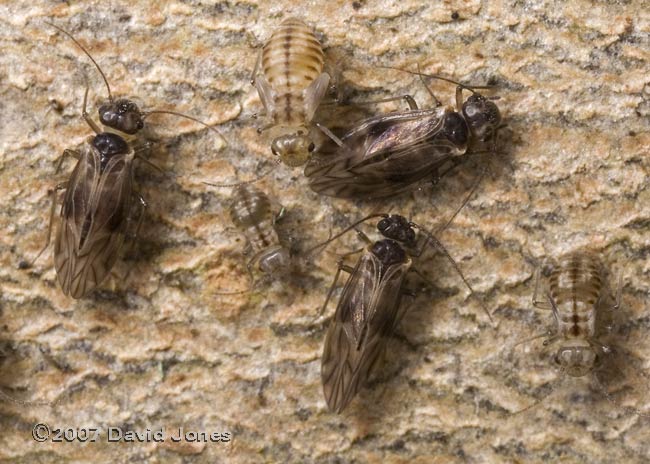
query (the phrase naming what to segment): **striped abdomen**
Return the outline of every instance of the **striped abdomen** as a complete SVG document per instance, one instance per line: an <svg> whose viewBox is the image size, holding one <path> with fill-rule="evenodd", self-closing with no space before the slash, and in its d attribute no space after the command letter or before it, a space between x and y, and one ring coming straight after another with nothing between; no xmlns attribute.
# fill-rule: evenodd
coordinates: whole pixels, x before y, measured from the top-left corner
<svg viewBox="0 0 650 464"><path fill-rule="evenodd" d="M596 329L596 319L597 303L600 297L603 286L602 263L597 256L587 253L575 253L562 258L558 265L553 271L549 280L550 293L558 312L559 320L559 332L566 338L578 338L593 337Z"/></svg>
<svg viewBox="0 0 650 464"><path fill-rule="evenodd" d="M278 238L273 225L273 215L270 201L266 194L255 187L243 185L235 189L229 211L233 223L243 231L256 253L273 245L278 245Z"/></svg>
<svg viewBox="0 0 650 464"><path fill-rule="evenodd" d="M290 126L302 125L310 119L304 110L305 104L305 96L303 91L319 77L323 71L324 65L324 55L321 45L311 29L299 19L291 18L282 22L265 45L262 52L262 71L265 78L273 92L272 117L275 124L284 124Z"/></svg>

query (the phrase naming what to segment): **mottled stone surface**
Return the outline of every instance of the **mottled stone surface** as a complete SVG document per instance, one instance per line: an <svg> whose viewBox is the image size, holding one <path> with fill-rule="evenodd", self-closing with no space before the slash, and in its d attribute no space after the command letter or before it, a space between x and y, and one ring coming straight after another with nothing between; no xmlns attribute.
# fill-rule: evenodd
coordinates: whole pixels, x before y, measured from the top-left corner
<svg viewBox="0 0 650 464"><path fill-rule="evenodd" d="M646 1L422 1L294 2L206 2L4 2L0 7L0 190L0 282L1 392L23 402L55 402L54 406L0 402L0 462L163 462L360 462L420 463L479 462L646 462L650 449L650 419L625 412L623 405L649 411L644 371L650 370L650 319L648 310L650 199L647 191L650 101L650 4ZM267 140L255 130L264 124L259 99L248 81L260 45L282 18L298 15L314 25L343 74L341 90L353 100L411 93L423 106L431 100L416 77L375 67L388 65L439 73L473 83L495 82L506 127L499 155L477 157L443 182L379 204L331 200L311 193L300 170L279 166L259 184L288 209L281 226L289 243L300 253L371 211L397 211L432 229L451 215L486 162L490 171L472 200L440 238L495 317L494 329L445 259L430 252L418 265L437 288L421 291L390 343L380 372L341 416L327 412L320 386L320 354L327 323L314 319L332 280L338 255L360 247L352 233L300 266L292 278L260 285L260 292L221 296L219 292L247 289L245 242L226 217L229 188L207 188L202 181L228 182L250 178L273 164ZM115 95L137 95L145 108L174 108L220 126L228 145L193 122L152 115L152 137L163 141L150 159L172 175L161 174L141 162L135 171L140 191L150 204L137 245L128 249L103 288L78 302L65 297L56 284L50 248L32 268L23 269L43 245L49 213L48 189L66 178L71 162L55 177L53 161L65 148L81 143L90 132L80 116L85 69L91 83L93 109L105 91L96 72L72 42L45 24L46 19L68 30L87 46L109 77ZM507 416L542 397L556 377L540 339L512 347L552 326L552 314L531 307L534 268L557 255L588 245L606 255L615 274L622 275L627 331L620 343L634 355L634 365L619 366L628 387L613 391L609 402L593 381L563 381L546 401L523 414ZM231 433L230 443L107 443L107 426L139 431L164 428ZM97 443L36 443L31 428L40 421L53 427L98 427L103 431ZM453 103L454 86L434 81L430 87L445 104ZM397 105L384 105L372 111L388 111Z"/></svg>

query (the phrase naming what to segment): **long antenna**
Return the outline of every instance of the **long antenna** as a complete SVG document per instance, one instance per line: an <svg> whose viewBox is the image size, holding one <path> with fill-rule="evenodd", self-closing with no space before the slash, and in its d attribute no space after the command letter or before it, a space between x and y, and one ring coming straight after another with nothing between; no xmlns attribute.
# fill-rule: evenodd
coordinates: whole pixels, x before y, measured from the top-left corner
<svg viewBox="0 0 650 464"><path fill-rule="evenodd" d="M464 283L470 291L472 295L476 295L476 293L465 277L457 263L438 239L428 231L417 224L413 223L413 225L419 229L423 233L433 242L435 246L448 260L462 279ZM490 313L481 300L479 298L479 302L483 310L488 317L491 323L494 321Z"/></svg>
<svg viewBox="0 0 650 464"><path fill-rule="evenodd" d="M466 196L460 206L453 214L444 225L435 230L435 231L432 235L436 236L438 235L448 228L461 211L467 204L475 193L485 176L487 172L487 169L483 169L474 183L470 191Z"/></svg>
<svg viewBox="0 0 650 464"><path fill-rule="evenodd" d="M273 171L273 168L270 169L254 178L249 180L235 183L220 183L202 182L203 184L214 187L220 188L237 187L243 185L247 185L255 183L259 181L265 177Z"/></svg>
<svg viewBox="0 0 650 464"><path fill-rule="evenodd" d="M363 218L357 221L339 233L331 237L326 241L315 246L305 251L308 255L315 250L326 247L330 243L336 239L340 237L360 224L370 219L380 217L388 217L388 215L384 213L374 213Z"/></svg>
<svg viewBox="0 0 650 464"><path fill-rule="evenodd" d="M194 117L178 112L171 110L159 110L155 109L141 112L144 121L147 117L152 114L168 114L177 116L182 117L200 124L219 135L219 136L223 141L226 145L229 145L226 139L221 132L212 126Z"/></svg>
<svg viewBox="0 0 650 464"><path fill-rule="evenodd" d="M564 381L565 377L566 376L562 375L554 380L550 383L550 391L532 403L525 407L509 414L509 416L519 415L539 405L544 402L548 398L556 391L557 385Z"/></svg>
<svg viewBox="0 0 650 464"><path fill-rule="evenodd" d="M85 53L95 66L99 72L106 86L108 93L108 97L111 102L113 99L109 83L104 73L98 64L88 51L68 32L60 27L48 21L43 21L47 24L53 27L67 36Z"/></svg>
<svg viewBox="0 0 650 464"><path fill-rule="evenodd" d="M412 71L396 67L379 65L377 67L382 68L396 70L419 76L442 80L456 85L473 93L476 93L475 89L493 89L495 86L470 86L461 83L452 79L448 78L438 75L422 73L418 71Z"/></svg>

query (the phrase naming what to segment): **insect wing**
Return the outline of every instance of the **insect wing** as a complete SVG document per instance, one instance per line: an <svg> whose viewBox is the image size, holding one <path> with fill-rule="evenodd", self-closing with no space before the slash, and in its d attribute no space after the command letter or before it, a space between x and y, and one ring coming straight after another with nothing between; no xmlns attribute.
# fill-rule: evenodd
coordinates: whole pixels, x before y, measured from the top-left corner
<svg viewBox="0 0 650 464"><path fill-rule="evenodd" d="M380 262L373 253L367 253L362 256L353 273L347 281L325 340L321 372L324 394L329 407L332 411L341 412L357 393L363 382L367 379L385 344L387 337L391 334L400 317L401 286L412 261L389 266L382 274Z"/></svg>
<svg viewBox="0 0 650 464"><path fill-rule="evenodd" d="M393 195L411 189L417 182L427 178L433 178L451 168L458 159L457 155L464 153L466 148L455 145L442 135L444 115L446 110L413 110L368 119L343 137L344 146L337 148L337 154L316 156L311 159L305 169L305 174L309 179L311 189L325 195L346 198L379 198Z"/></svg>
<svg viewBox="0 0 650 464"><path fill-rule="evenodd" d="M131 206L131 155L119 155L113 156L102 171L99 154L93 147L86 147L73 172L69 181L61 211L61 220L55 241L54 258L58 279L64 293L75 298L80 298L101 283L113 266L124 239L126 225Z"/></svg>

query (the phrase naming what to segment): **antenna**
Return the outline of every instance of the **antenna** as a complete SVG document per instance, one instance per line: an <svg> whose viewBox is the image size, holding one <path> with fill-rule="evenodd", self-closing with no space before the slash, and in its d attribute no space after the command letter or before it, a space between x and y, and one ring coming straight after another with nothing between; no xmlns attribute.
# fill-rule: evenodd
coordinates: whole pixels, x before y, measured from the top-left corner
<svg viewBox="0 0 650 464"><path fill-rule="evenodd" d="M436 79L452 83L460 87L473 93L477 93L474 89L492 89L496 86L485 85L481 86L470 86L459 82L452 79L448 78L438 75L422 73L418 71L412 71L396 67L388 66L378 65L378 67L388 69L396 70L414 75Z"/></svg>
<svg viewBox="0 0 650 464"><path fill-rule="evenodd" d="M58 26L48 21L43 21L47 24L61 32L67 36L85 53L95 66L99 72L106 86L108 93L108 97L111 102L113 99L109 83L104 73L98 64L92 56L70 33Z"/></svg>
<svg viewBox="0 0 650 464"><path fill-rule="evenodd" d="M168 114L177 116L182 117L200 124L219 135L219 136L228 147L228 142L221 132L212 126L204 122L197 118L178 112L171 110L163 110L153 109L155 110L144 111L140 113L143 120L152 114Z"/></svg>

